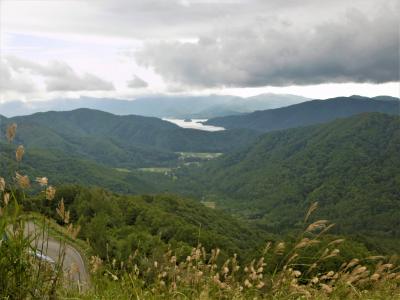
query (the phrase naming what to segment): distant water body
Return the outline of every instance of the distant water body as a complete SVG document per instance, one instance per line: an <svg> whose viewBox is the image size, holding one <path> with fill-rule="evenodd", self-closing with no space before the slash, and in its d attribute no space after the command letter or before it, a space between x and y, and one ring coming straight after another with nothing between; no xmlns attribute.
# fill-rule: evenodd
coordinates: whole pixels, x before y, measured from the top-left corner
<svg viewBox="0 0 400 300"><path fill-rule="evenodd" d="M226 130L224 129L226 128L209 125L205 125L201 123L207 121L207 119L190 119L190 121L182 119L167 118L163 118L163 120L173 123L183 128L188 128L200 130L209 131L219 131Z"/></svg>

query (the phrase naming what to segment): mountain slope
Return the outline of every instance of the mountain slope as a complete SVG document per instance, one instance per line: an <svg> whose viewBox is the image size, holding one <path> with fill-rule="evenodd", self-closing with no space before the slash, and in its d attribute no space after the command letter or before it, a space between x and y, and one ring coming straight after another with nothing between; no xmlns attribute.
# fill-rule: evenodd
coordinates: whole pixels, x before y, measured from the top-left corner
<svg viewBox="0 0 400 300"><path fill-rule="evenodd" d="M400 114L400 102L398 98L388 97L383 96L372 98L368 98L356 96L350 97L342 97L323 100L314 100L286 107L269 110L259 111L247 114L236 116L229 116L211 119L206 122L207 125L219 126L230 129L235 128L244 128L262 131L270 131L297 127L328 122L338 118L348 117L359 113L368 112L381 112L391 114Z"/></svg>
<svg viewBox="0 0 400 300"><path fill-rule="evenodd" d="M43 201L40 195L35 199L30 199L24 204L29 208L43 211L57 219L55 211L58 203L63 197L65 205L71 210L71 222L82 226L79 237L89 241L94 249L103 259L110 255L126 260L135 250L139 250L139 255L150 254L156 254L170 248L182 255L186 252L190 253L191 247L195 247L200 243L208 250L219 247L231 255L235 253L242 254L254 252L260 246L262 247L267 237L266 233L251 227L245 222L236 219L221 211L212 209L192 200L170 195L146 195L142 196L120 195L101 189L67 185L58 187L55 199L50 203Z"/></svg>
<svg viewBox="0 0 400 300"><path fill-rule="evenodd" d="M79 109L72 111L39 113L27 116L17 117L2 120L1 127L2 133L8 124L14 122L18 124L18 133L16 142L30 148L56 150L86 159L90 159L114 167L123 167L166 166L176 164L179 157L175 152L223 152L230 151L254 141L257 133L246 130L241 130L214 132L209 132L191 129L183 129L174 124L155 118L130 115L126 116L118 116L99 111L84 109Z"/></svg>
<svg viewBox="0 0 400 300"><path fill-rule="evenodd" d="M400 154L400 117L377 113L367 113L321 125L281 131L265 134L253 145L242 151L222 157L199 169L190 180L189 185L198 184L197 196L220 201L221 205L258 222L261 226L274 231L283 231L301 221L303 212L310 203L319 201L318 217L331 220L337 224L336 229L340 233L360 234L400 240Z"/></svg>

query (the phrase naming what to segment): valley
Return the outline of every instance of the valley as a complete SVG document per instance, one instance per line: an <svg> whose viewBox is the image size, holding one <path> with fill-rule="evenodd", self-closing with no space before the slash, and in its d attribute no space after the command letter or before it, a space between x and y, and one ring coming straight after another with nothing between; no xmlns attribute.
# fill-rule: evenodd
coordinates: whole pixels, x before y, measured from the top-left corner
<svg viewBox="0 0 400 300"><path fill-rule="evenodd" d="M17 124L16 145L23 144L26 153L22 162L15 161L14 146L4 141L0 142L0 175L7 183L15 180L12 170L35 177L47 176L57 188L54 200L49 203L41 196L40 187L32 184L18 201L26 212L38 213L57 220L56 208L61 201L68 209L69 222L80 225L79 240L87 242L91 252L103 259L109 256L127 262L132 249L142 253L137 263L144 267L143 259L156 259L164 252L173 249L179 258L189 254L191 248L201 244L205 252L218 248L225 259L235 254L243 263L263 252L264 243L275 243L282 238L290 245L294 245L293 236L302 231L304 214L309 206L317 202L319 207L311 220L329 220L335 223L328 237L320 242L321 246L329 243L330 238L347 239L346 247L340 247L341 253L336 263L351 259L354 255L366 257L373 254L396 254L400 246L399 184L400 120L391 102L383 102L383 107L389 107L390 114L380 112L380 105L372 113L369 101L349 98L363 113L336 118L333 110L331 119L323 123L267 132L248 128L238 128L221 131L210 131L183 128L161 119L137 116L119 116L94 110L82 109L66 112L50 112L12 118L2 117L0 127L4 133L12 122ZM343 105L334 98L318 105L334 106ZM281 115L280 111L271 110L264 113ZM320 251L320 245L311 251ZM297 105L285 109L297 109Z"/></svg>

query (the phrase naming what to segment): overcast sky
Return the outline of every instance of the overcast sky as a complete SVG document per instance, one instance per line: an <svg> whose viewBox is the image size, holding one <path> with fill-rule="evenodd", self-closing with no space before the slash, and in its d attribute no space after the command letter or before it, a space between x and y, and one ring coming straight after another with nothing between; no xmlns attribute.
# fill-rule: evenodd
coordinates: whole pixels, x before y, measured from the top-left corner
<svg viewBox="0 0 400 300"><path fill-rule="evenodd" d="M46 1L0 0L0 56L0 102L14 99L37 100L84 95L88 96L128 98L150 93L187 94L229 94L247 96L268 92L297 94L313 98L328 98L333 96L359 94L367 96L384 95L399 96L399 34L400 0L325 0L259 0L221 0L187 1L159 0L58 0Z"/></svg>

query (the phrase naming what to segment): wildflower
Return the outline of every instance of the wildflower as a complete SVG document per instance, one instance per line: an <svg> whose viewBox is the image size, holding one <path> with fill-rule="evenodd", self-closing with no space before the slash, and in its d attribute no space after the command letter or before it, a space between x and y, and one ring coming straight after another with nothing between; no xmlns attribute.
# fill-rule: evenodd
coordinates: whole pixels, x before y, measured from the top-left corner
<svg viewBox="0 0 400 300"><path fill-rule="evenodd" d="M18 162L22 161L23 156L25 152L24 147L23 145L19 145L17 148L16 153L16 161Z"/></svg>
<svg viewBox="0 0 400 300"><path fill-rule="evenodd" d="M2 193L5 189L6 184L4 178L2 177L0 177L0 190Z"/></svg>
<svg viewBox="0 0 400 300"><path fill-rule="evenodd" d="M56 189L52 186L50 186L46 188L46 199L50 201L53 200L56 192Z"/></svg>
<svg viewBox="0 0 400 300"><path fill-rule="evenodd" d="M37 177L36 180L37 184L38 182L41 187L47 186L48 182L48 178L46 177Z"/></svg>
<svg viewBox="0 0 400 300"><path fill-rule="evenodd" d="M26 175L20 175L17 171L16 174L16 179L18 184L22 189L26 189L30 187L30 181L28 176Z"/></svg>
<svg viewBox="0 0 400 300"><path fill-rule="evenodd" d="M17 124L15 123L13 123L7 127L6 135L7 141L11 143L14 139L16 134Z"/></svg>

